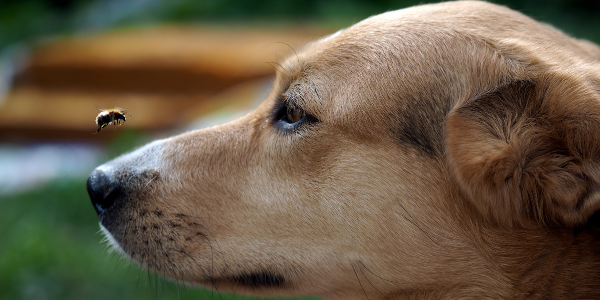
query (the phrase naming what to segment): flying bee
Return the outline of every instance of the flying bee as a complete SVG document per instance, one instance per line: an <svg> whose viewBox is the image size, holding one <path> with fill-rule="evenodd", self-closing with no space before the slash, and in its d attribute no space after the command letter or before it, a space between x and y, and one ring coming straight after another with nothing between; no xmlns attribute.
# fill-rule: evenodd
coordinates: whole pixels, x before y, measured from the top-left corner
<svg viewBox="0 0 600 300"><path fill-rule="evenodd" d="M127 113L124 109L116 107L111 109L101 109L101 111L96 118L95 122L98 127L98 129L94 134L98 133L101 129L113 123L115 130L117 125L121 126L126 120L125 115L133 116Z"/></svg>

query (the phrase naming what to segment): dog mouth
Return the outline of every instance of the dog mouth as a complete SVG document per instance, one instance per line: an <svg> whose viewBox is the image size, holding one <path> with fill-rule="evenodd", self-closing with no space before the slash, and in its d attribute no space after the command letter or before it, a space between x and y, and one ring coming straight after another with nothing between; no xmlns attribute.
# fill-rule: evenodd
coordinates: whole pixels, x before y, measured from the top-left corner
<svg viewBox="0 0 600 300"><path fill-rule="evenodd" d="M233 286L247 288L253 290L270 289L289 288L291 285L284 275L268 270L261 270L263 271L246 272L242 272L236 275L215 277L203 282L204 286L212 285L216 287L231 287Z"/></svg>
<svg viewBox="0 0 600 300"><path fill-rule="evenodd" d="M199 266L199 261L192 252L188 251L184 245L178 243L169 246L178 236L177 232L171 231L164 235L160 234L146 236L141 232L143 228L150 228L152 224L120 224L119 228L127 226L128 230L115 229L110 223L105 225L101 221L100 230L104 236L104 241L109 247L111 252L116 252L144 268L187 282L194 282L205 286L219 289L234 290L241 288L252 290L258 290L284 288L290 288L290 283L286 276L269 268L258 268L258 270L251 270L254 268L243 268L239 270L233 270L226 262L221 249L215 240L208 241L210 236L207 232L195 232L184 239L189 241L192 235L210 245L211 257L210 266L200 267L203 271L199 274L189 274L185 276L180 272L187 267ZM175 229L184 230L185 226L170 224ZM155 253L156 249L162 249ZM131 234L136 237L128 236Z"/></svg>
<svg viewBox="0 0 600 300"><path fill-rule="evenodd" d="M174 278L179 281L199 284L219 290L229 290L234 291L242 288L248 291L254 291L274 289L288 289L292 286L288 277L272 268L260 267L253 268L249 267L232 268L226 264L225 258L221 257L223 265L217 263L216 257L223 256L223 253L212 253L214 261L204 268L202 274L189 274L185 277L180 271L187 267L198 266L199 261L184 249L166 248L167 241L158 242L162 250L160 259L158 253L151 254L147 249L138 248L145 243L135 242L130 244L127 237L122 237L117 233L112 234L111 229L100 223L100 230L104 235L104 240L111 249L110 252L116 252L142 267L165 275ZM154 240L165 238L156 236ZM222 252L220 250L212 249L212 251ZM216 243L212 246L217 248Z"/></svg>
<svg viewBox="0 0 600 300"><path fill-rule="evenodd" d="M194 282L204 286L219 289L232 290L236 290L240 288L251 290L282 289L290 288L291 284L285 276L278 272L270 270L266 268L262 270L252 271L242 271L228 275L217 275L212 272L208 274L204 274L204 278L197 280L185 280L185 278L176 278L178 280ZM156 269L156 264L151 261L145 260L140 261L139 257L135 253L131 254L126 251L108 229L100 223L100 230L104 235L104 240L113 251L146 268ZM166 273L164 268L161 270L154 270L162 273ZM168 276L173 275L180 277L175 274L164 274Z"/></svg>

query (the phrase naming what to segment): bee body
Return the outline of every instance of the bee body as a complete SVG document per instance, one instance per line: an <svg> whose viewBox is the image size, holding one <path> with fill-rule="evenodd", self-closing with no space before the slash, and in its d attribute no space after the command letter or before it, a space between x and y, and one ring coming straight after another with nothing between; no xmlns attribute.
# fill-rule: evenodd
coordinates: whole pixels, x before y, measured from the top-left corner
<svg viewBox="0 0 600 300"><path fill-rule="evenodd" d="M120 108L114 108L110 109L102 110L101 111L96 118L96 124L98 127L97 131L94 134L98 133L101 129L113 123L116 129L116 125L121 126L126 120L125 115L131 115L127 113L124 109Z"/></svg>

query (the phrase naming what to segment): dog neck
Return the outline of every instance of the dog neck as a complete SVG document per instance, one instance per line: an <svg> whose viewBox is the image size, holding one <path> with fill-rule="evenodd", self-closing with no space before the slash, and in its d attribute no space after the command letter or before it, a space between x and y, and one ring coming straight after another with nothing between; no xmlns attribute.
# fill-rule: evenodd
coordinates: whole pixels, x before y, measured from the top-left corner
<svg viewBox="0 0 600 300"><path fill-rule="evenodd" d="M501 230L497 228L479 228L478 233L472 232L472 246L477 248L481 259L474 259L475 263L465 262L470 265L470 274L455 274L459 282L415 290L406 290L386 295L383 299L448 299L471 298L502 299L600 299L600 292L597 287L600 283L600 230L595 226L590 225L579 229L551 228L536 228Z"/></svg>
<svg viewBox="0 0 600 300"><path fill-rule="evenodd" d="M523 229L514 229L503 232L491 231L484 235L487 242L487 256L496 260L495 266L499 273L503 275L511 287L512 295L506 295L512 299L580 299L587 298L600 299L600 292L597 288L600 283L600 229L591 222L592 224L576 229L542 227Z"/></svg>

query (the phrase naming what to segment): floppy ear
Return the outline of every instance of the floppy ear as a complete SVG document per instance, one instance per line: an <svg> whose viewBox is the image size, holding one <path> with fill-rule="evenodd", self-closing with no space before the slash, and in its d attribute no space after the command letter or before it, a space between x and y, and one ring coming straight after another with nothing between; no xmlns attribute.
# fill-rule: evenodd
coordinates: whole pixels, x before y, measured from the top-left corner
<svg viewBox="0 0 600 300"><path fill-rule="evenodd" d="M579 226L600 208L600 100L600 80L594 81L585 76L568 73L555 73L542 76L534 81L517 81L500 87L494 91L470 99L452 111L446 121L447 155L460 185L480 212L499 224L511 226L531 220L550 225Z"/></svg>

